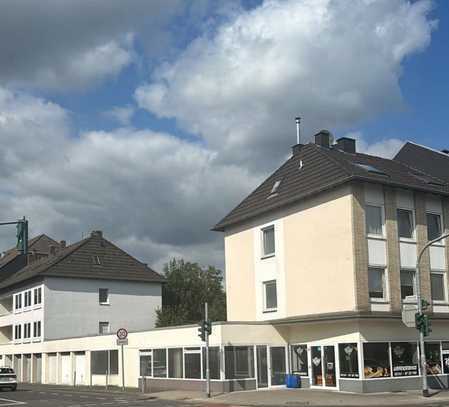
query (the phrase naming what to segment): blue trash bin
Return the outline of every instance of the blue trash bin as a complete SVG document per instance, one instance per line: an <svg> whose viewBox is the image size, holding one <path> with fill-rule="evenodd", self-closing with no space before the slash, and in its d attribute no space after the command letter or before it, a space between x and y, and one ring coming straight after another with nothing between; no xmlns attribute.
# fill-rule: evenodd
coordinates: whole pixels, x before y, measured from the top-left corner
<svg viewBox="0 0 449 407"><path fill-rule="evenodd" d="M286 387L289 388L300 388L300 378L298 375L292 374L287 374L286 377Z"/></svg>

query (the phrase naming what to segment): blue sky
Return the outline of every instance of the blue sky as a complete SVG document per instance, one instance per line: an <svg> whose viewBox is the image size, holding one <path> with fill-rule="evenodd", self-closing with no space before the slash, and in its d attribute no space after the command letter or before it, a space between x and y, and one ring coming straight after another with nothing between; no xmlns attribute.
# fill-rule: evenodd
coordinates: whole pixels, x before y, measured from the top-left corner
<svg viewBox="0 0 449 407"><path fill-rule="evenodd" d="M326 127L338 136L354 135L360 151L391 157L407 139L439 149L447 147L449 86L446 76L448 62L449 2L424 0L384 0L348 2L344 0L131 0L125 3L120 0L41 0L39 10L29 6L31 1L4 0L0 17L0 137L3 147L0 156L0 211L8 218L29 217L32 234L45 232L55 238L74 242L94 229L102 229L106 236L159 270L170 257L182 257L202 263L223 266L223 237L209 229L286 159L295 140L294 116L301 115L304 141L310 140L315 131ZM1 230L0 243L5 249L13 243L10 232Z"/></svg>

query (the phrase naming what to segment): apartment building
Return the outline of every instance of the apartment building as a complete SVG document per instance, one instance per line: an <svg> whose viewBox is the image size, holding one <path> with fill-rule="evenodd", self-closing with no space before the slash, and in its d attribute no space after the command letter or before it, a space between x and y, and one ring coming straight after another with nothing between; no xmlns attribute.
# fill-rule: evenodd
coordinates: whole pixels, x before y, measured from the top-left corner
<svg viewBox="0 0 449 407"><path fill-rule="evenodd" d="M315 143L294 146L292 157L216 225L215 230L224 232L225 243L228 320L267 321L282 334L289 346L285 351L285 369L303 375L303 386L351 391L378 391L420 388L417 331L404 325L401 320L402 306L416 304L416 261L418 251L428 242L448 230L449 208L449 155L439 152L438 172L426 167L410 153L410 143L392 160L357 153L355 140L342 138L332 145L330 132L322 131L315 135ZM448 386L449 358L448 245L444 241L431 247L423 258L421 280L423 297L431 303L433 331L427 342L428 372L434 385ZM268 365L271 382L276 381L268 348L256 356L260 365Z"/></svg>
<svg viewBox="0 0 449 407"><path fill-rule="evenodd" d="M164 281L163 277L104 238L101 231L93 231L89 237L69 246L62 242L58 243L49 237L42 235L30 241L28 259L13 249L6 252L0 264L0 344L14 350L10 353L3 355L3 363L14 367L18 374L19 380L40 382L42 378L42 353L33 351L37 344L67 338L75 338L109 334L126 325L131 332L154 328L156 317L155 310L161 306L161 286ZM71 379L71 374L61 368L62 382L67 384ZM49 373L50 377L55 374L56 355L52 355L53 372ZM80 365L84 355L80 352L77 356ZM6 276L2 275L4 267L9 271ZM67 365L68 355L64 355L63 362ZM17 345L21 345L22 352L16 352Z"/></svg>

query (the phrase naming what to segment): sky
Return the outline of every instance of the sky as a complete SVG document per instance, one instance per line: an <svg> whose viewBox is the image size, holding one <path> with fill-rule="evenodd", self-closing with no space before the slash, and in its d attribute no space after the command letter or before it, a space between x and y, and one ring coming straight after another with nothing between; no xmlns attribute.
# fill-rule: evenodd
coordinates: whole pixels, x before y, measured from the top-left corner
<svg viewBox="0 0 449 407"><path fill-rule="evenodd" d="M206 265L224 266L223 235L209 230L288 157L296 138L294 116L301 115L303 142L310 141L317 130L328 129L337 137L348 136L356 138L359 151L391 158L408 139L438 149L447 148L449 83L447 79L449 26L449 2L425 0L151 0L41 0L37 8L34 0L3 0L0 7L0 221L28 217L31 236L42 233L74 243L94 230L103 230L106 237L159 271L171 257L180 257ZM3 226L0 231L0 247L4 250L15 244L15 229Z"/></svg>

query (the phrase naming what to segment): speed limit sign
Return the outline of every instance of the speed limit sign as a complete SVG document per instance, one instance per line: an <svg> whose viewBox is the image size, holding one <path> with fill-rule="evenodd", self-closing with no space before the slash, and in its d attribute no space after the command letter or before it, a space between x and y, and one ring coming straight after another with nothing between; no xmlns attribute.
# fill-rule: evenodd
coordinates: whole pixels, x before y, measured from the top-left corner
<svg viewBox="0 0 449 407"><path fill-rule="evenodd" d="M116 334L118 339L121 340L125 340L127 338L128 334L127 330L125 328L122 328L118 329Z"/></svg>

